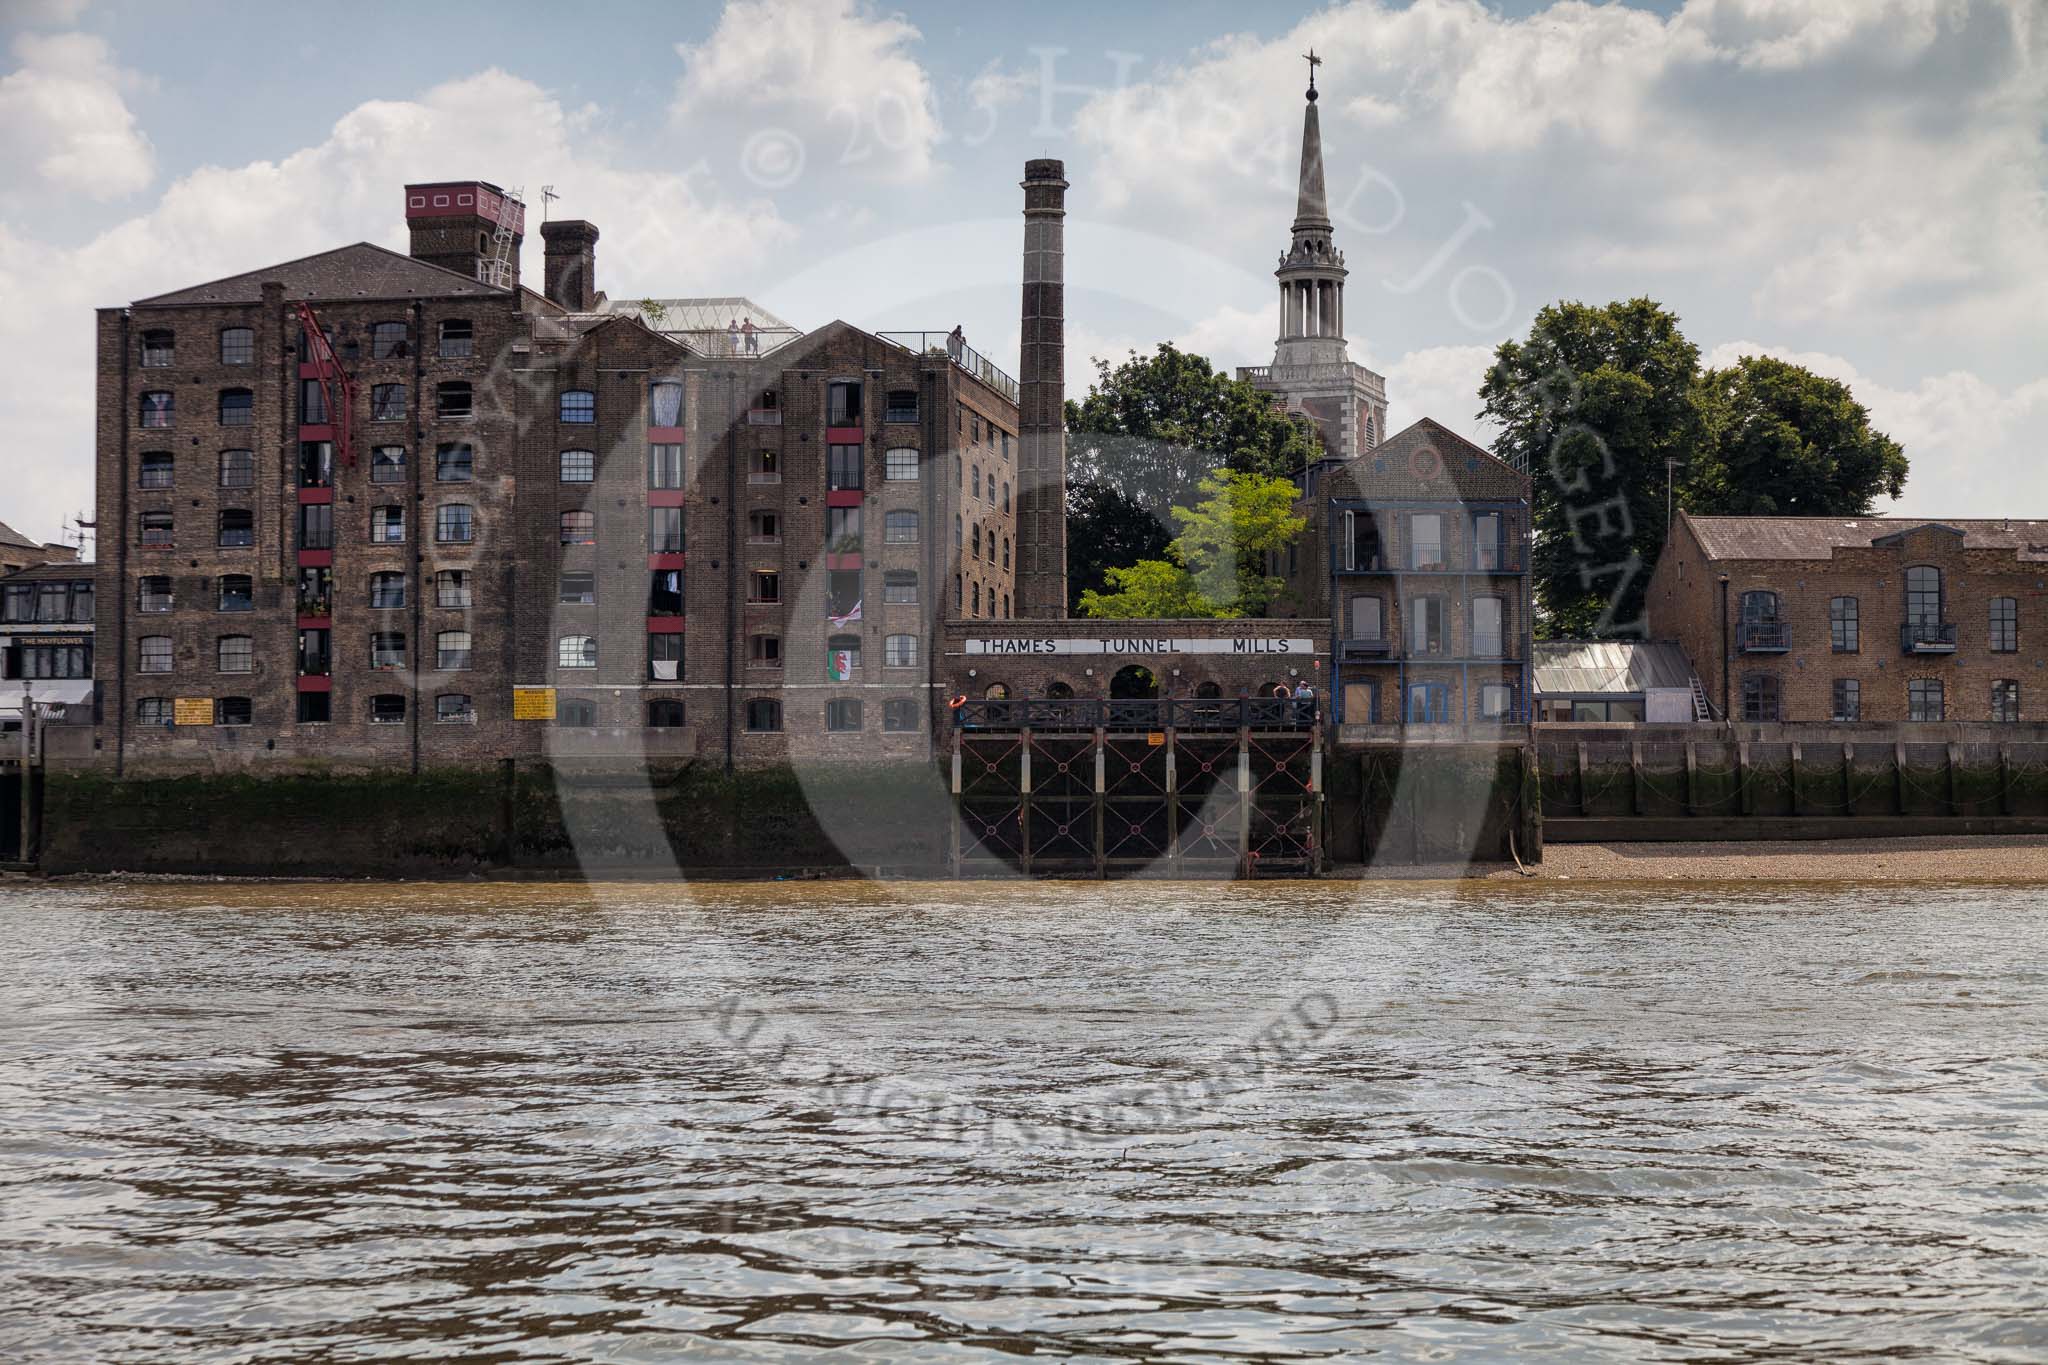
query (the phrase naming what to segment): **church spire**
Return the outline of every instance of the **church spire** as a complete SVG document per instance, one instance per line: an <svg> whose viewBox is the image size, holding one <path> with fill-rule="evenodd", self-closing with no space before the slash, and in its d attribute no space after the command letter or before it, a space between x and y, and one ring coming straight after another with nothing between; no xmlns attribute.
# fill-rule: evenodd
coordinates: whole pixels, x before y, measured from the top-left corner
<svg viewBox="0 0 2048 1365"><path fill-rule="evenodd" d="M1304 120L1297 212L1292 230L1298 235L1306 229L1327 233L1331 227L1328 212L1314 70L1323 62L1311 49L1304 57L1309 64L1309 86L1305 95L1307 103Z"/></svg>

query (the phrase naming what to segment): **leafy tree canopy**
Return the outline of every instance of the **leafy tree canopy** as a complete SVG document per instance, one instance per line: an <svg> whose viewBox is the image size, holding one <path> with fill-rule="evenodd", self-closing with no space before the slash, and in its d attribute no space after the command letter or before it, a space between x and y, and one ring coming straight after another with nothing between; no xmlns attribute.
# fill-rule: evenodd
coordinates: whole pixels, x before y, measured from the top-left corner
<svg viewBox="0 0 2048 1365"><path fill-rule="evenodd" d="M1109 592L1083 590L1081 613L1091 617L1237 617L1262 613L1282 584L1263 572L1266 554L1286 547L1305 530L1307 518L1293 510L1299 494L1292 480L1234 471L1223 471L1204 477L1196 486L1203 499L1194 508L1174 507L1170 511L1179 530L1163 559L1143 559L1128 567L1113 566L1104 572Z"/></svg>
<svg viewBox="0 0 2048 1365"><path fill-rule="evenodd" d="M1708 437L1683 476L1684 506L1697 514L1839 516L1869 514L1879 493L1894 499L1902 494L1909 466L1900 444L1870 426L1868 411L1858 404L1846 385L1791 363L1768 357L1743 357L1732 367L1703 373L1696 388Z"/></svg>

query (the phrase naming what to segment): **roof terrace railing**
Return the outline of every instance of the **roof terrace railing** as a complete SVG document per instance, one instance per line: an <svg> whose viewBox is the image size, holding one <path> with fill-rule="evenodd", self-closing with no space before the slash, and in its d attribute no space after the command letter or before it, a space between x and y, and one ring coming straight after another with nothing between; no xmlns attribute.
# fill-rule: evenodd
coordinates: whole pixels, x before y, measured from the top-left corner
<svg viewBox="0 0 2048 1365"><path fill-rule="evenodd" d="M769 354L805 335L796 328L757 328L751 332L720 329L664 330L663 335L682 342L698 355L710 358L726 358L749 359Z"/></svg>
<svg viewBox="0 0 2048 1365"><path fill-rule="evenodd" d="M990 388L1005 396L1012 403L1020 403L1020 386L1016 380L952 334L945 332L882 332L877 334L882 340L917 354L931 356L945 355L957 366Z"/></svg>

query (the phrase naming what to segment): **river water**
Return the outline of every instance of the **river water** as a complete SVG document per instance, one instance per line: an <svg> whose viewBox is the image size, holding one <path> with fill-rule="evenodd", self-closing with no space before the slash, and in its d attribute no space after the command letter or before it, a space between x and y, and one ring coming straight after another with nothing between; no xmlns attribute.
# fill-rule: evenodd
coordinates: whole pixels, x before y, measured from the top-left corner
<svg viewBox="0 0 2048 1365"><path fill-rule="evenodd" d="M1505 1358L1689 1361L2048 1359L2048 893L2031 888L1219 885L320 886L194 884L29 886L0 890L0 1358L8 1361L711 1360L1264 1360Z"/></svg>

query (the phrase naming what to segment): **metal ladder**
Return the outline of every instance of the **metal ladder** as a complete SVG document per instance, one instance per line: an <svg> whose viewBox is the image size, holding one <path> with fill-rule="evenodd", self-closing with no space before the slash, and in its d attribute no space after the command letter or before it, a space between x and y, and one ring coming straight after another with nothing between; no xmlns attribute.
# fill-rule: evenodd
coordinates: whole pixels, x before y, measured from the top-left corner
<svg viewBox="0 0 2048 1365"><path fill-rule="evenodd" d="M481 281L495 288L510 288L512 281L513 234L511 226L512 208L513 203L523 203L523 186L501 196L497 228L492 240L489 257L482 263Z"/></svg>
<svg viewBox="0 0 2048 1365"><path fill-rule="evenodd" d="M1695 713L1695 720L1699 722L1711 722L1714 718L1713 709L1698 675L1692 675L1689 680Z"/></svg>

